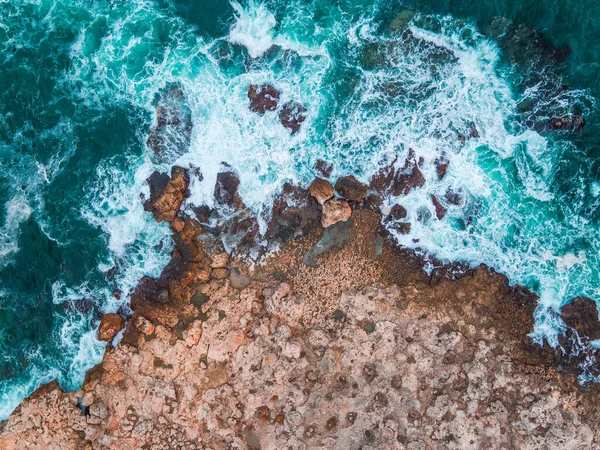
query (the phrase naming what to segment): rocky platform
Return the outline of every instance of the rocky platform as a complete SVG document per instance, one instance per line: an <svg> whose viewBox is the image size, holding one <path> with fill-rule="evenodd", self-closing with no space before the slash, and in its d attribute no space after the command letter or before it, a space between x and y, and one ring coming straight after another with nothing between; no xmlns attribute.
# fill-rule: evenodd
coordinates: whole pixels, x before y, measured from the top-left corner
<svg viewBox="0 0 600 450"><path fill-rule="evenodd" d="M155 187L147 208L160 220L170 221L176 246L172 260L158 280L144 279L132 298L133 317L129 317L119 344L109 346L101 364L89 372L81 390L65 394L55 382L36 390L0 427L0 449L327 449L600 449L600 392L596 386L582 387L570 373L568 360L529 341L537 297L523 288L509 286L505 277L483 267L470 271L448 266L427 276L417 256L392 245L381 226L382 216L353 179L340 183L352 199L332 201L333 189L322 183L310 191L287 186L281 200L276 202L269 237L280 242L281 251L265 256L261 264L248 265L243 257L231 257L220 247L218 234L178 211L188 186L178 168ZM573 330L594 334L598 328L597 310L582 298L564 313ZM339 220L322 220L323 204L344 202ZM577 311L592 308L597 317L581 322ZM236 183L227 193L234 200Z"/></svg>

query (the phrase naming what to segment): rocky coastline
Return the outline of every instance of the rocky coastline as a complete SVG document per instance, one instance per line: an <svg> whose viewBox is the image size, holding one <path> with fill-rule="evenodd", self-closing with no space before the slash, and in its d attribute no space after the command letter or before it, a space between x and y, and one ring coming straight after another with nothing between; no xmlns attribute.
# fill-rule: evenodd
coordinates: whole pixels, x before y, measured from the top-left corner
<svg viewBox="0 0 600 450"><path fill-rule="evenodd" d="M406 192L422 183L417 161L408 159L401 172L390 167L375 175L369 187L352 177L341 177L333 186L325 169L307 189L287 184L275 204L266 237L279 248L264 255L260 264L251 264L247 256L256 245L258 226L237 192L239 181L231 170L218 175L214 198L228 213L201 209L192 218L180 209L188 193L190 170L175 166L169 174L154 173L149 179L151 194L144 207L158 220L170 223L176 250L159 279L143 278L131 299L132 316L113 315L106 315L100 327L100 337L111 342L124 325L118 344L109 344L102 363L88 373L81 390L65 394L55 382L42 387L22 403L0 429L0 449L317 449L558 448L594 449L600 447L599 407L600 391L595 385L581 386L576 377L582 357L533 344L527 336L532 329L537 296L485 267L442 266L427 275L417 254L395 246L382 222L380 195L389 191ZM580 346L599 337L600 327L595 303L579 298L562 310L569 329L564 344L577 340ZM226 254L222 237L235 239L237 254ZM400 219L407 214L399 205L387 214ZM441 203L433 199L439 219Z"/></svg>

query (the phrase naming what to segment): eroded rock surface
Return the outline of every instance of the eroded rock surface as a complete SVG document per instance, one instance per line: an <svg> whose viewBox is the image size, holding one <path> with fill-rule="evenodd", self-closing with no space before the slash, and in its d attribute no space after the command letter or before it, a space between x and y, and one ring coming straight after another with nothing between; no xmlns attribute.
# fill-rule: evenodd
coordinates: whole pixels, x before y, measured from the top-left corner
<svg viewBox="0 0 600 450"><path fill-rule="evenodd" d="M567 371L558 372L555 352L535 345L529 339L537 297L521 287L510 287L506 278L485 268L442 267L427 275L416 255L391 245L380 233L381 214L367 206L354 208L351 219L324 230L314 222L320 208L307 191L289 187L275 213L281 230L291 227L295 237L257 266L218 250L208 251L212 238L197 221L177 215L171 222L175 245L172 259L159 279L143 279L132 299L133 314L117 347L108 349L101 364L89 372L81 390L65 394L55 382L40 388L0 426L0 449L289 449L459 449L472 448L539 449L596 449L600 444L600 392L596 386L581 387ZM562 311L566 322L578 309L592 310L586 301ZM588 331L589 325L572 322L571 326ZM311 219L301 220L302 204ZM399 206L393 215L404 216Z"/></svg>

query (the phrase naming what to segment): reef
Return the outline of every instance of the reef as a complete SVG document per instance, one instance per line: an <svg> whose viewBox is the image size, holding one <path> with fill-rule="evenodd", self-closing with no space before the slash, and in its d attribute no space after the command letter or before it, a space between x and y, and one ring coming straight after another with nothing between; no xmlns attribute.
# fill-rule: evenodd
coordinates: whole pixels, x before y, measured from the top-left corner
<svg viewBox="0 0 600 450"><path fill-rule="evenodd" d="M382 222L407 216L399 204L383 218L377 198L386 190L406 191L420 184L418 161L408 160L401 170L391 168L375 176L369 188L352 177L341 177L334 186L324 179L316 179L308 190L288 184L274 206L266 237L279 246L250 259L250 250L259 244L254 222L237 193L239 181L230 170L218 175L214 196L227 214L199 209L193 218L180 209L187 192L188 169L174 167L170 175L157 173L150 176L151 197L146 206L156 219L170 222L176 249L159 279L143 278L131 299L132 314L121 332L114 337L125 321L117 315L106 315L100 329L101 338L111 340L101 364L89 372L80 391L64 393L56 382L43 386L22 403L0 429L0 449L382 449L500 448L511 449L558 448L592 449L600 446L600 391L596 385L583 386L577 381L580 359L530 341L537 296L486 267L441 266L427 274L420 255L396 246ZM562 311L571 336L588 343L600 335L600 325L594 302L579 298ZM222 240L236 229L238 246L233 254L226 253ZM207 225L208 217L218 218L216 228Z"/></svg>

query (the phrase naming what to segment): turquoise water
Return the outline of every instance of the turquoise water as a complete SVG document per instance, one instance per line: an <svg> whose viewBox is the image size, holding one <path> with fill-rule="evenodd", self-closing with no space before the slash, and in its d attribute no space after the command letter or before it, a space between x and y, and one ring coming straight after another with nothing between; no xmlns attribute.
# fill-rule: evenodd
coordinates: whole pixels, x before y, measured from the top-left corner
<svg viewBox="0 0 600 450"><path fill-rule="evenodd" d="M421 249L445 261L460 260L487 264L542 295L533 337L554 343L562 325L554 311L577 294L600 299L599 267L600 169L598 129L600 5L591 1L568 6L567 2L413 1L399 2L335 0L245 2L164 0L146 1L0 0L0 397L0 421L39 385L57 378L65 389L77 389L88 369L100 361L105 347L94 338L99 315L127 306L128 294L143 275L157 276L169 257L169 230L143 211L140 194L149 194L145 180L154 169L166 170L173 163L201 167L203 179L193 179L188 207L210 203L220 161L228 161L241 176L241 195L248 206L267 220L268 208L286 180L307 184L314 176L314 162L320 158L335 163L334 177L352 172L364 180L396 156L407 157L409 148L424 159L425 186L399 199L385 198L388 207L398 202L407 208L413 232L397 238L404 245ZM194 122L190 148L157 161L144 144L153 121L153 99L171 81L181 84ZM248 110L247 85L268 82L281 90L282 101L295 100L307 106L308 116L299 133L292 136L279 122L276 114L256 115ZM497 14L542 32L554 46L571 45L571 55L557 61L540 48L519 60L523 47L508 43L487 26ZM545 130L532 124L574 111L583 115L587 124L581 132ZM451 206L442 222L435 219L430 194L442 198L448 189L464 192L462 206ZM451 163L445 179L438 181L434 161L442 156ZM474 125L480 135L461 144L457 135L467 136ZM116 288L124 293L119 301L111 295Z"/></svg>

